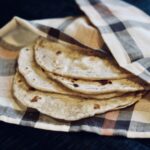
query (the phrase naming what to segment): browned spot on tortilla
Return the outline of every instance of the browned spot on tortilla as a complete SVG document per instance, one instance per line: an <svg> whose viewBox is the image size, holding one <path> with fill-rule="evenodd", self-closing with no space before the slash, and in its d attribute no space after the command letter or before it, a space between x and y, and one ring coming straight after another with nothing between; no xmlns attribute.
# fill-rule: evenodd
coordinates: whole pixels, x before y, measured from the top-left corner
<svg viewBox="0 0 150 150"><path fill-rule="evenodd" d="M73 79L70 81L74 82L78 80L79 79Z"/></svg>
<svg viewBox="0 0 150 150"><path fill-rule="evenodd" d="M21 79L17 81L20 83L21 81Z"/></svg>
<svg viewBox="0 0 150 150"><path fill-rule="evenodd" d="M46 71L42 68L40 69L44 72Z"/></svg>
<svg viewBox="0 0 150 150"><path fill-rule="evenodd" d="M28 69L28 67L25 68Z"/></svg>
<svg viewBox="0 0 150 150"><path fill-rule="evenodd" d="M38 96L36 96L32 98L31 101L32 102L36 102L40 99L42 98Z"/></svg>
<svg viewBox="0 0 150 150"><path fill-rule="evenodd" d="M44 58L47 56L43 55L43 59Z"/></svg>
<svg viewBox="0 0 150 150"><path fill-rule="evenodd" d="M77 84L73 84L74 87L79 87L79 85Z"/></svg>
<svg viewBox="0 0 150 150"><path fill-rule="evenodd" d="M61 51L57 51L56 54L57 55L61 54Z"/></svg>
<svg viewBox="0 0 150 150"><path fill-rule="evenodd" d="M99 80L98 82L102 84L102 85L111 84L113 83L109 80Z"/></svg>
<svg viewBox="0 0 150 150"><path fill-rule="evenodd" d="M100 105L98 104L94 104L94 109L99 109L100 107Z"/></svg>
<svg viewBox="0 0 150 150"><path fill-rule="evenodd" d="M35 88L31 87L29 87L29 91L35 91Z"/></svg>

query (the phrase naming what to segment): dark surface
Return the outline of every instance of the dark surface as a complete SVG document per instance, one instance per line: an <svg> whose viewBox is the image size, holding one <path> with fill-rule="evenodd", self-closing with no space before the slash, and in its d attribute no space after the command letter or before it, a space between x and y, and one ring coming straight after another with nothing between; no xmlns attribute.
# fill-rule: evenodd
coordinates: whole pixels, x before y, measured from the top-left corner
<svg viewBox="0 0 150 150"><path fill-rule="evenodd" d="M36 129L25 127L7 124L0 121L0 150L5 150L9 149L16 150L22 150L35 149L33 150L44 149L53 150L57 149L72 150L76 149L87 150L98 150L96 149L103 150L111 149L118 150L150 150L150 139L129 139L121 137L108 137L100 136L95 134L87 133L79 132L81 133L71 133L53 132ZM14 15L22 17L26 19L33 19L52 18L70 16L72 15L75 16L82 14L82 13L78 8L73 0L41 0L43 1L37 0L0 0L0 15L1 13L0 22L0 27L10 20ZM126 1L135 5L142 9L147 13L150 14L150 0L126 0Z"/></svg>

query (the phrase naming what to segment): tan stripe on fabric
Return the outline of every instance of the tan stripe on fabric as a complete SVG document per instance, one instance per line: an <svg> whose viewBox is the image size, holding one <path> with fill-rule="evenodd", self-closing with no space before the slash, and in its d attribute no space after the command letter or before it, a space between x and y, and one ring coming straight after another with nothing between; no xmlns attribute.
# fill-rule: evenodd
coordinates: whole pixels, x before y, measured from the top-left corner
<svg viewBox="0 0 150 150"><path fill-rule="evenodd" d="M98 30L91 25L87 18L83 17L78 17L80 18L76 18L73 23L72 22L69 26L65 27L67 28L63 31L67 34L78 40L80 42L92 48L97 49L101 48L102 47L104 42Z"/></svg>
<svg viewBox="0 0 150 150"><path fill-rule="evenodd" d="M13 76L5 76L7 77L3 76L0 76L0 97L9 97L11 95L12 85L13 80Z"/></svg>
<svg viewBox="0 0 150 150"><path fill-rule="evenodd" d="M117 119L119 115L119 111L113 111L106 113L104 122L101 130L100 131L101 134L106 135L113 135L114 130Z"/></svg>
<svg viewBox="0 0 150 150"><path fill-rule="evenodd" d="M0 47L0 57L8 59L16 59L18 56L19 51L9 51L9 50L2 47Z"/></svg>

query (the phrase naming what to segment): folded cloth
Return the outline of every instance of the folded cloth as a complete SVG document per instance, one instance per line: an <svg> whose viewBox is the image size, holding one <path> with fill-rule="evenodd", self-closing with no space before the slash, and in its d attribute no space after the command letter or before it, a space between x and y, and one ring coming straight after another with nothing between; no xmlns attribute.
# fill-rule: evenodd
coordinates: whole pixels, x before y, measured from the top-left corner
<svg viewBox="0 0 150 150"><path fill-rule="evenodd" d="M120 66L124 68L143 79L150 84L150 50L147 48L150 42L149 27L150 18L145 14L136 8L126 3L119 0L107 0L103 1L97 0L78 0L79 7L85 12L86 16L76 17L77 18L71 17L56 19L51 19L28 21L18 17L14 17L11 21L0 30L0 98L0 120L10 123L38 128L42 129L60 131L84 131L96 133L102 135L119 135L131 138L150 138L150 92L135 105L125 109L108 112L108 113L85 119L79 121L69 122L58 121L42 114L33 109L21 105L13 98L11 90L13 77L16 70L17 58L20 48L21 48L33 42L39 35L48 38L63 41L72 46L80 47L97 51L97 54L104 55L109 55L110 51Z"/></svg>

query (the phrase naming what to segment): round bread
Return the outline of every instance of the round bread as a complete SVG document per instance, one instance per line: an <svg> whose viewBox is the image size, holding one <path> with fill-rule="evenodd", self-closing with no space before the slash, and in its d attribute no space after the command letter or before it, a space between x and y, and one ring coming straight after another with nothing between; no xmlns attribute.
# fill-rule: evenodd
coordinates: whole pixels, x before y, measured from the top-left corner
<svg viewBox="0 0 150 150"><path fill-rule="evenodd" d="M111 110L123 108L131 105L138 101L141 98L141 94L134 93L130 94L127 94L123 96L106 100L86 99L80 97L74 96L61 95L61 94L48 93L32 90L27 84L23 78L19 73L16 73L15 77L14 78L13 89L13 93L17 100L27 107L35 108L36 109L42 113L50 116L54 118L59 119L70 121L73 121L93 116L97 114L100 114Z"/></svg>
<svg viewBox="0 0 150 150"><path fill-rule="evenodd" d="M131 74L122 69L117 64L113 58L101 58L97 56L89 55L79 48L79 49L72 48L72 49L68 46L64 44L48 40L41 38L39 38L36 43L34 47L35 51L35 59L38 64L39 65L45 70L49 72L68 77L82 79L94 80L113 79L119 79L131 76Z"/></svg>

